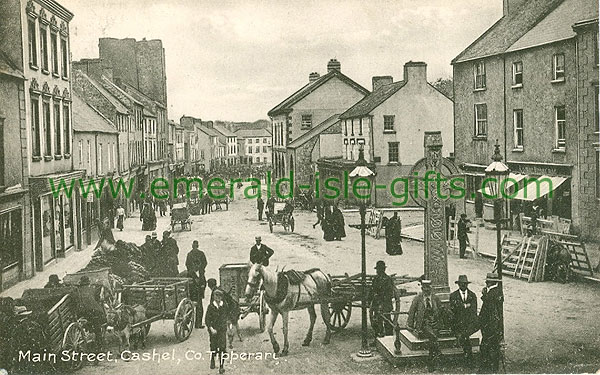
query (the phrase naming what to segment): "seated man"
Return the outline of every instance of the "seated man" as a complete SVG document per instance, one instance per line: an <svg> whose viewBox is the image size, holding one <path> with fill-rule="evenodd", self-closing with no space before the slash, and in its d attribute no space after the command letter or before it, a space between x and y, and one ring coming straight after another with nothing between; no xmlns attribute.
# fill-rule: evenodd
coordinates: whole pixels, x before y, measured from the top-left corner
<svg viewBox="0 0 600 375"><path fill-rule="evenodd" d="M106 322L106 318L104 310L99 301L101 300L100 295L101 289L91 285L90 280L88 276L82 276L79 282L78 291L79 289L79 307L80 317L84 318L89 322L90 330L95 336L94 348L96 352L102 351L103 344L102 327Z"/></svg>
<svg viewBox="0 0 600 375"><path fill-rule="evenodd" d="M413 300L410 308L407 323L408 327L413 331L419 339L425 339L429 341L429 358L430 356L429 370L433 372L434 361L441 353L438 346L437 338L439 331L439 323L438 325L439 316L442 306L440 299L432 293L431 280L422 280L421 283L422 292L417 295Z"/></svg>

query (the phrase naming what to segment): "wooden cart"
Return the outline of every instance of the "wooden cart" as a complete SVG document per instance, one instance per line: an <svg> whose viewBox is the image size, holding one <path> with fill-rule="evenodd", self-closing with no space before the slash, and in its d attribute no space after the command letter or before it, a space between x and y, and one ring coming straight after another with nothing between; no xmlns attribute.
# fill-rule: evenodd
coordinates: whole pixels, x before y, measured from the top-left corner
<svg viewBox="0 0 600 375"><path fill-rule="evenodd" d="M145 329L147 334L153 322L166 319L174 321L174 333L179 342L187 340L191 334L194 328L196 311L194 304L190 298L190 279L184 278L154 278L139 284L122 285L121 300L124 304L132 306L137 304L143 306L146 310L146 320L134 324L132 328L141 328Z"/></svg>
<svg viewBox="0 0 600 375"><path fill-rule="evenodd" d="M333 331L339 331L343 329L348 325L351 315L353 307L361 308L362 292L361 273L350 276L347 274L339 276L330 276L332 284L330 297L321 306L321 313L324 323ZM399 298L417 294L413 292L408 292L404 289L397 286L418 280L418 278L413 278L405 276L401 276L391 275L396 289L396 298ZM375 275L366 275L366 280L367 296L370 293ZM329 317L325 312L327 308Z"/></svg>
<svg viewBox="0 0 600 375"><path fill-rule="evenodd" d="M268 212L267 217L269 225L270 232L273 232L273 226L277 224L281 224L285 231L289 231L294 232L295 225L295 221L292 212L285 211L285 203L277 202L274 206L274 213Z"/></svg>
<svg viewBox="0 0 600 375"><path fill-rule="evenodd" d="M102 288L100 295L103 297L101 302L106 302L111 306L115 305L118 299L117 292L113 281L110 276L111 271L110 267L106 267L100 269L88 271L82 271L72 274L66 274L63 278L63 284L66 286L78 286L82 277L86 275L89 279L91 285L96 285Z"/></svg>
<svg viewBox="0 0 600 375"><path fill-rule="evenodd" d="M180 224L182 230L188 229L187 230L191 231L192 222L188 208L186 203L178 203L174 204L171 210L171 229L173 233L176 225Z"/></svg>
<svg viewBox="0 0 600 375"><path fill-rule="evenodd" d="M257 295L253 296L250 301L246 301L245 296L245 290L248 279L248 274L250 266L246 263L237 263L233 264L224 264L219 268L220 282L220 287L225 291L239 304L241 312L240 318L243 319L251 313L257 313L259 317L259 327L262 333L266 327L266 317L269 311L264 296L264 290L259 290Z"/></svg>

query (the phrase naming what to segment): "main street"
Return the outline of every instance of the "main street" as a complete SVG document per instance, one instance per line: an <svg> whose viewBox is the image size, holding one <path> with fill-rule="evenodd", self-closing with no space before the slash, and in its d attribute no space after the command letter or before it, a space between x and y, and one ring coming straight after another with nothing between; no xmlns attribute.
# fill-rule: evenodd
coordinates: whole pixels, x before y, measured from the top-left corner
<svg viewBox="0 0 600 375"><path fill-rule="evenodd" d="M600 322L597 318L600 305L598 285L585 284L529 283L505 277L505 304L507 353L506 358L507 372L596 372L600 367L600 339L597 334L600 330ZM213 277L219 280L218 268L223 264L247 261L255 235L261 235L264 243L276 250L270 267L302 270L318 267L330 274L357 274L360 269L360 233L357 229L346 228L347 236L343 241L325 242L319 227L312 229L316 214L303 211L295 211L296 227L294 233L285 232L281 226L275 226L272 235L266 221L258 222L254 201L237 198L230 204L229 211L217 211L205 216L193 216L192 231L176 231L174 235L180 247L180 270L194 238L198 240L208 259L207 278ZM313 344L309 347L302 347L301 343L308 327L308 313L304 311L292 312L290 318L290 355L280 358L235 360L225 366L228 373L343 373L424 372L426 367L416 365L395 369L378 356L374 360L358 362L352 356L360 347L360 314L356 309L346 330L334 335L330 344L326 346L320 344L326 329L319 316L315 328ZM178 344L173 333L172 321L160 321L153 324L143 353L166 353L176 359L141 361L102 363L85 367L84 372L94 374L151 373L176 374L209 371L206 353L208 349L208 335L205 329L195 330L189 340ZM415 241L403 242L404 255L391 257L385 253L385 240L367 237L367 260L369 271L377 260L383 259L388 265L388 273L419 276L423 269L423 245ZM271 353L272 349L267 334L259 332L257 314L251 314L240 323L243 342L234 341L234 351L238 353ZM485 275L493 265L487 260L459 260L457 256L449 255L449 270L451 287L459 274L467 274L472 281L471 289L480 295ZM127 220L124 232L115 231L115 238L140 244L147 233L140 231L140 221L135 217ZM418 212L403 211L401 215L405 226L422 223L422 215ZM440 372L470 372L458 364L446 363ZM158 235L169 226L168 216L158 220ZM346 213L346 224L359 223L358 213ZM410 302L410 297L402 301L402 310L407 312ZM281 339L281 319L274 328L277 335ZM117 341L111 338L109 342L112 350L117 350ZM203 359L192 359L193 352L202 352ZM414 283L407 287L417 292L418 286Z"/></svg>

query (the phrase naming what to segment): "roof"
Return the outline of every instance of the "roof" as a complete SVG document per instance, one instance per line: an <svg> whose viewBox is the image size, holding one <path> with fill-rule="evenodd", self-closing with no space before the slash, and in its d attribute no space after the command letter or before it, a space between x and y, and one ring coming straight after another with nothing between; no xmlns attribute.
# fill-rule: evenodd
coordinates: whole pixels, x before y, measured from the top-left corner
<svg viewBox="0 0 600 375"><path fill-rule="evenodd" d="M3 51L0 51L0 74L8 75L17 78L24 79L23 73L10 59Z"/></svg>
<svg viewBox="0 0 600 375"><path fill-rule="evenodd" d="M529 0L522 3L519 7L500 19L464 50L456 57L452 61L453 64L464 62L480 58L492 56L503 53L514 43L518 40L549 14L553 10L565 0Z"/></svg>
<svg viewBox="0 0 600 375"><path fill-rule="evenodd" d="M93 132L119 134L111 121L105 117L97 110L86 103L78 94L74 93L72 97L73 102L72 109L73 114L72 125L74 131L85 132Z"/></svg>
<svg viewBox="0 0 600 375"><path fill-rule="evenodd" d="M104 88L104 86L100 84L90 77L81 71L78 72L86 79L106 98L115 108L119 113L125 114L129 114L128 110L119 99L114 96L114 95Z"/></svg>
<svg viewBox="0 0 600 375"><path fill-rule="evenodd" d="M340 72L339 70L334 69L312 82L311 81L268 112L268 115L272 117L291 110L293 105L316 90L331 79L337 77L344 82L365 95L369 94L369 91Z"/></svg>
<svg viewBox="0 0 600 375"><path fill-rule="evenodd" d="M587 20L598 16L598 1L594 0L566 0L561 4L511 46L506 52L510 52L542 45L571 38L577 36L572 27L576 23L583 20Z"/></svg>
<svg viewBox="0 0 600 375"><path fill-rule="evenodd" d="M272 133L267 129L263 128L259 129L238 129L235 133L238 137L239 138L244 138L263 137L271 137Z"/></svg>
<svg viewBox="0 0 600 375"><path fill-rule="evenodd" d="M152 115L156 115L156 112L152 109L156 106L165 107L159 103L148 97L134 87L125 83L121 82L117 86L123 90L137 101L142 103L146 107L144 111L148 110Z"/></svg>
<svg viewBox="0 0 600 375"><path fill-rule="evenodd" d="M141 106L145 105L144 104L136 99L119 87L112 81L106 77L102 75L102 82L101 82L104 87L114 95L122 102L122 98L119 96L122 96L132 102Z"/></svg>
<svg viewBox="0 0 600 375"><path fill-rule="evenodd" d="M220 135L217 131L212 128L205 126L201 126L201 125L196 127L202 131L206 134L210 136L217 137Z"/></svg>
<svg viewBox="0 0 600 375"><path fill-rule="evenodd" d="M363 116L368 114L373 110L402 88L406 83L406 81L398 81L381 87L364 98L351 107L339 117L341 119L345 119Z"/></svg>
<svg viewBox="0 0 600 375"><path fill-rule="evenodd" d="M234 137L237 135L225 128L218 125L213 125L213 129L218 132L227 137Z"/></svg>
<svg viewBox="0 0 600 375"><path fill-rule="evenodd" d="M143 108L143 116L148 117L152 117L156 118L157 117L155 113L147 107L145 105Z"/></svg>
<svg viewBox="0 0 600 375"><path fill-rule="evenodd" d="M339 114L335 114L330 117L321 123L311 129L290 143L287 147L294 149L300 147L312 138L318 135L329 128L333 125L339 122Z"/></svg>

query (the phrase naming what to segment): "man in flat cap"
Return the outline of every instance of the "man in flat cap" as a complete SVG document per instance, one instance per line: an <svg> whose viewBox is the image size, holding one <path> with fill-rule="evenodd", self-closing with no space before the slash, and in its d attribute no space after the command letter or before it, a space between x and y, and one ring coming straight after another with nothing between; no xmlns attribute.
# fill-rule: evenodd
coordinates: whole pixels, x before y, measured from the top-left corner
<svg viewBox="0 0 600 375"><path fill-rule="evenodd" d="M486 279L486 287L483 289L481 298L483 302L479 315L479 322L482 335L480 350L481 359L480 372L487 373L498 373L501 357L501 347L504 341L503 332L503 294L500 285L501 281L496 273L488 273Z"/></svg>
<svg viewBox="0 0 600 375"><path fill-rule="evenodd" d="M274 254L274 251L266 245L262 244L262 240L260 236L255 236L255 244L251 247L250 256L250 262L254 264L259 263L264 266L268 266L270 257Z"/></svg>
<svg viewBox="0 0 600 375"><path fill-rule="evenodd" d="M413 300L410 308L407 323L409 329L415 333L418 338L423 339L427 339L429 343L429 370L433 371L435 366L435 362L441 354L437 340L439 331L439 325L440 311L442 307L440 299L432 293L431 280L423 279L421 283L422 292L417 295Z"/></svg>
<svg viewBox="0 0 600 375"><path fill-rule="evenodd" d="M166 273L168 277L177 277L179 272L178 267L179 262L178 257L179 249L176 240L170 237L171 232L167 230L163 232L163 237L161 245L162 258L165 260L163 267L166 267L167 272Z"/></svg>
<svg viewBox="0 0 600 375"><path fill-rule="evenodd" d="M454 334L457 339L457 344L462 346L466 362L470 364L472 359L472 349L469 338L474 333L478 330L477 323L477 296L468 287L469 281L466 275L460 275L455 283L458 285L458 289L450 294L450 308L452 312L453 322L452 326Z"/></svg>
<svg viewBox="0 0 600 375"><path fill-rule="evenodd" d="M377 337L381 337L393 334L393 326L387 321L382 318L384 317L390 320L397 321L397 314L393 318L390 313L393 309L392 299L395 299L395 287L392 278L386 274L386 265L384 261L378 260L375 267L376 275L373 280L372 287L369 294L368 301L372 317L372 327Z"/></svg>

